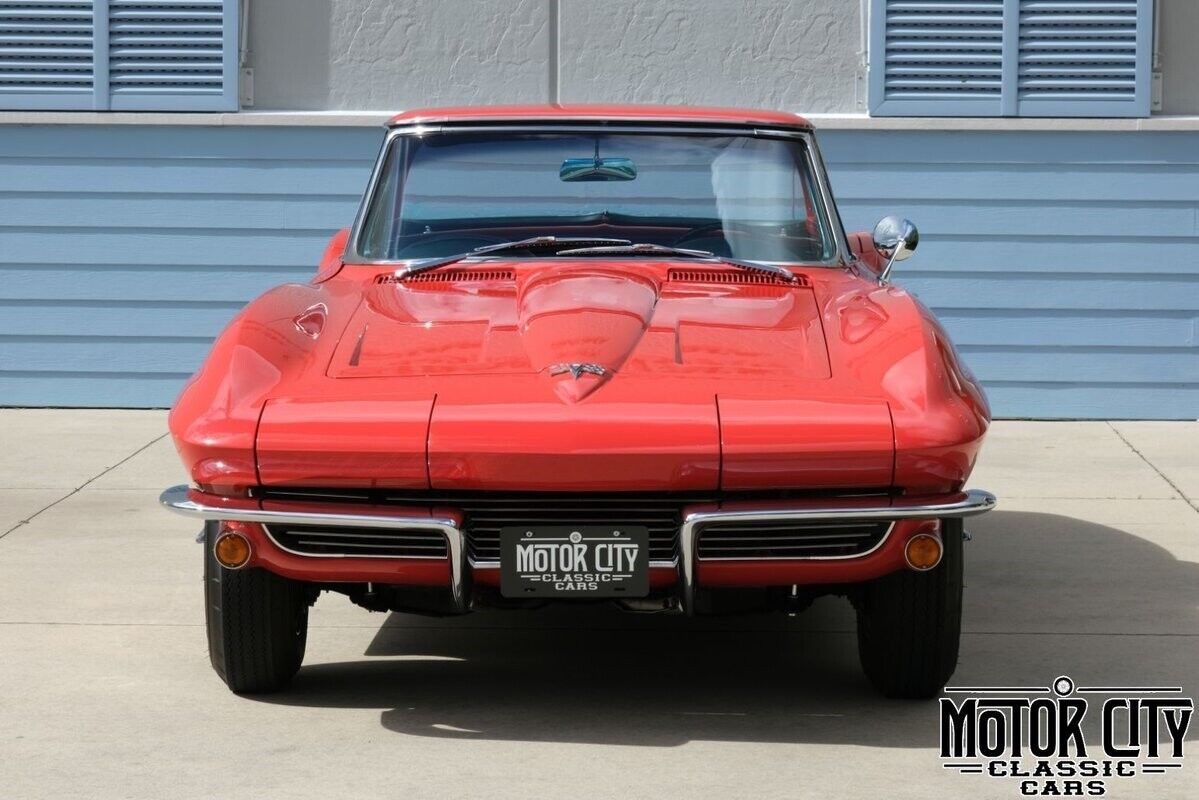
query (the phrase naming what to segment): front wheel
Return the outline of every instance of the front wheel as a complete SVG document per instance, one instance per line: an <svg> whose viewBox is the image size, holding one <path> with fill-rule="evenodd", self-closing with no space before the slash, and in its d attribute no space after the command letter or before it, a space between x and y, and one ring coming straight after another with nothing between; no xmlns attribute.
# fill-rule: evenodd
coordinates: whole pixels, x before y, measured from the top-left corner
<svg viewBox="0 0 1199 800"><path fill-rule="evenodd" d="M916 572L906 569L864 584L856 599L859 657L866 676L882 695L895 698L929 698L939 693L955 670L959 651L964 563L963 526L961 519L941 520L941 534L944 550L941 564L928 572Z"/></svg>
<svg viewBox="0 0 1199 800"><path fill-rule="evenodd" d="M207 636L211 665L234 693L264 693L284 688L299 669L305 650L308 619L308 591L305 584L278 576L261 568L226 569L217 562L212 552L219 523L209 522L205 526L204 576Z"/></svg>

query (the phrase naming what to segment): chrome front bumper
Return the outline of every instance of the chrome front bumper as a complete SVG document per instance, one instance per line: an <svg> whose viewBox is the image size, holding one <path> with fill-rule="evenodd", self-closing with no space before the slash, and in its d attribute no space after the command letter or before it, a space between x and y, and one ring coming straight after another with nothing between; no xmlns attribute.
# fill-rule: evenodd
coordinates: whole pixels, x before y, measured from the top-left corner
<svg viewBox="0 0 1199 800"><path fill-rule="evenodd" d="M300 503L295 510L280 510L249 507L258 503L252 500L228 500L211 496L211 501L196 499L203 494L183 485L169 488L160 495L160 503L169 510L181 515L206 521L234 521L258 523L326 525L372 528L394 528L399 527L439 531L445 536L449 553L452 598L455 606L464 611L468 603L465 596L466 556L465 540L459 521L450 517L389 515L366 513L360 510L346 512L305 510Z"/></svg>
<svg viewBox="0 0 1199 800"><path fill-rule="evenodd" d="M897 498L891 506L860 506L852 503L835 506L800 506L788 508L754 509L721 509L710 511L697 511L686 515L680 530L681 577L682 605L689 613L694 607L698 534L706 524L721 522L774 522L878 519L883 520L961 518L978 515L994 509L996 502L995 495L979 490L969 490L958 495L955 499L943 502L904 502L904 498Z"/></svg>
<svg viewBox="0 0 1199 800"><path fill-rule="evenodd" d="M888 505L869 504L876 501L837 500L836 504L800 502L784 507L776 503L753 507L730 503L728 508L698 509L685 514L679 537L682 607L689 612L694 609L698 536L706 524L722 522L769 522L879 519L884 520L960 518L982 514L995 508L996 500L992 494L979 490L970 490L949 497L930 500L896 498ZM266 509L253 499L232 499L203 494L186 486L175 486L162 493L160 501L168 510L194 519L259 523L325 525L374 528L411 528L439 531L446 537L450 560L451 590L455 606L465 611L469 600L465 595L465 582L468 568L464 534L460 520L448 515L406 515L378 513L376 507L341 510L314 509L301 502L289 508Z"/></svg>

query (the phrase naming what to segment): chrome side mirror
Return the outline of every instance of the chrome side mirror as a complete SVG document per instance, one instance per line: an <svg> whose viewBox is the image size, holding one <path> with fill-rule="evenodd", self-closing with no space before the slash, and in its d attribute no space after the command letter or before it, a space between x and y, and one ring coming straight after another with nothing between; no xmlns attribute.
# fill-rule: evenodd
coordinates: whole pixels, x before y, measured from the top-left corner
<svg viewBox="0 0 1199 800"><path fill-rule="evenodd" d="M876 225L873 232L873 245L879 253L888 261L879 276L880 283L886 283L895 262L905 260L913 254L918 244L919 236L916 226L908 220L894 215L890 215L881 219Z"/></svg>

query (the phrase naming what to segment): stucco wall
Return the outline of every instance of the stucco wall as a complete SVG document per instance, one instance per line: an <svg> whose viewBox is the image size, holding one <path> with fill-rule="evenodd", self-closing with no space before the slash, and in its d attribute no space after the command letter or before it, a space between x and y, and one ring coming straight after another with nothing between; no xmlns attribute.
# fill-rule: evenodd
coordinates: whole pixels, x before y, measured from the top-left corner
<svg viewBox="0 0 1199 800"><path fill-rule="evenodd" d="M668 3L639 0L563 0L561 14L561 77L563 102L616 101L763 106L771 108L800 109L809 112L853 112L860 45L859 0L742 0L672 0Z"/></svg>
<svg viewBox="0 0 1199 800"><path fill-rule="evenodd" d="M255 109L324 110L397 109L419 105L546 101L552 89L550 0L402 0L252 0L248 62L254 69ZM560 96L563 101L686 102L801 108L810 112L853 111L860 39L859 0L560 0Z"/></svg>
<svg viewBox="0 0 1199 800"><path fill-rule="evenodd" d="M252 0L248 62L254 69L255 109L322 110L398 109L412 106L509 102L544 102L547 96L549 48L547 0L303 0Z"/></svg>
<svg viewBox="0 0 1199 800"><path fill-rule="evenodd" d="M1163 79L1163 101L1162 114L1188 115L1199 114L1199 48L1195 45L1199 36L1199 2L1195 0L1158 0L1160 19L1158 25L1160 37L1158 43Z"/></svg>
<svg viewBox="0 0 1199 800"><path fill-rule="evenodd" d="M548 0L252 0L249 43L257 109L320 110L391 110L422 105L543 101L549 99L556 79L560 100L731 104L792 109L812 113L859 112L861 0L560 0L558 26L560 64L551 57L555 26ZM1164 114L1199 114L1199 1L1159 0L1161 65L1164 75Z"/></svg>

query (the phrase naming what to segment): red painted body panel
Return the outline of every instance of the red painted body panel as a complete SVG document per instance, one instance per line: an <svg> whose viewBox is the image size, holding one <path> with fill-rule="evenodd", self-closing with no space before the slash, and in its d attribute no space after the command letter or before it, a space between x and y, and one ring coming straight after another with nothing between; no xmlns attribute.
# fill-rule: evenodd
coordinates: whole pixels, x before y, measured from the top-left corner
<svg viewBox="0 0 1199 800"><path fill-rule="evenodd" d="M973 465L990 414L980 389L958 361L947 338L928 311L899 287L877 285L849 271L831 268L798 269L810 287L672 283L667 262L629 261L625 277L618 277L618 264L547 262L510 263L514 278L489 290L468 283L374 284L382 268L348 265L322 284L281 286L251 304L225 332L173 411L170 425L195 482L228 488L269 484L541 489L842 488L889 486L920 493L946 493L960 488ZM605 377L549 375L551 364L588 361L605 365ZM607 301L587 300L602 285Z"/></svg>
<svg viewBox="0 0 1199 800"><path fill-rule="evenodd" d="M429 486L424 443L433 402L431 395L423 398L393 398L372 400L304 399L270 400L263 409L257 441L259 476L263 485L306 485L311 486L425 489Z"/></svg>
<svg viewBox="0 0 1199 800"><path fill-rule="evenodd" d="M860 265L874 275L881 275L886 265L886 259L874 248L872 234L868 231L857 231L847 233L847 239L850 250L858 260Z"/></svg>
<svg viewBox="0 0 1199 800"><path fill-rule="evenodd" d="M785 472L805 488L886 487L891 485L894 462L893 432L887 404L881 400L865 401L854 398L746 398L721 394L719 401L723 459L722 488L729 490L777 488L777 477Z"/></svg>
<svg viewBox="0 0 1199 800"><path fill-rule="evenodd" d="M214 493L237 497L256 486L395 488L409 490L640 491L845 490L886 488L913 496L958 492L972 470L990 415L985 398L931 313L900 287L880 285L870 270L849 266L789 265L801 281L773 284L752 273L685 260L510 258L445 267L411 282L394 279L391 267L342 263L346 232L332 239L312 283L279 286L248 305L222 334L171 412L170 430L194 482ZM540 106L406 112L393 122L507 119L603 118L807 127L794 115L734 110ZM699 582L715 585L767 585L865 580L899 567L898 535L873 555L839 561L701 564ZM316 559L292 556L258 541L263 566L304 579L444 583L446 563L379 564L379 559ZM560 366L583 363L599 365L604 373L573 376Z"/></svg>
<svg viewBox="0 0 1199 800"><path fill-rule="evenodd" d="M349 228L343 228L332 237L320 261L317 272L313 279L313 283L320 283L334 276L342 267L346 246L351 232Z"/></svg>
<svg viewBox="0 0 1199 800"><path fill-rule="evenodd" d="M617 383L583 403L566 403L557 398L554 386L562 382L542 375L502 380L491 379L481 382L488 388L486 401L474 392L453 391L438 396L428 438L430 478L433 488L553 491L660 491L713 490L718 487L720 458L717 415L713 396L692 398L648 380Z"/></svg>
<svg viewBox="0 0 1199 800"><path fill-rule="evenodd" d="M686 123L783 126L811 130L811 124L801 116L790 113L752 109L709 107L693 107L627 104L529 104L413 109L394 116L388 124L392 126L403 124L484 121L517 121L522 122L576 120L593 120Z"/></svg>
<svg viewBox="0 0 1199 800"><path fill-rule="evenodd" d="M595 489L712 488L723 440L722 488L842 488L890 486L923 493L956 492L969 474L989 418L987 403L931 314L901 289L876 285L848 271L818 267L801 271L812 288L689 283L684 291L667 281L668 263L630 263L627 278L601 277L637 308L624 314L562 289L539 313L535 301L521 305L527 275L571 268L557 259L552 264L516 263L512 285L480 300L469 284L374 285L380 267L348 266L320 285L286 285L253 302L226 331L170 416L177 444L196 482L227 489L263 482L306 486L367 485L421 487L424 460L438 488L583 488L592 469ZM609 370L602 378L547 374L553 362L596 361ZM382 290L411 315L407 321L376 312L365 320L358 313ZM361 330L373 341L373 356L350 365ZM600 285L589 262L582 277L560 277L561 284ZM422 308L412 296L440 294ZM655 303L639 297L656 290Z"/></svg>

